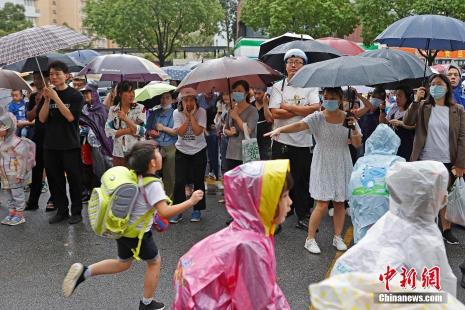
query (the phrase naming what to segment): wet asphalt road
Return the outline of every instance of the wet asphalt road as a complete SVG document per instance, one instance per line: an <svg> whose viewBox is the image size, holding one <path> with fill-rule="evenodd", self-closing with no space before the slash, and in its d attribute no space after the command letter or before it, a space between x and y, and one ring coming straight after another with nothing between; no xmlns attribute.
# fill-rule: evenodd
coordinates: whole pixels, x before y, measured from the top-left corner
<svg viewBox="0 0 465 310"><path fill-rule="evenodd" d="M77 262L88 264L107 258L116 257L116 248L114 241L98 237L92 231L86 219L83 223L71 226L66 223L55 225L48 225L49 213L45 213L43 208L48 194L43 194L41 201L42 205L40 210L27 212L27 223L17 227L0 226L0 309L70 309L137 309L139 300L142 296L143 279L145 268L144 263L137 263L129 270L121 274L93 278L82 284L70 299L62 298L61 286L64 275L71 264ZM308 309L310 302L308 291L308 284L323 280L337 251L331 246L332 234L332 223L329 217L325 218L317 238L322 251L322 255L312 255L303 248L306 232L294 228L295 218L291 216L284 225L284 229L276 238L276 250L279 284L293 309ZM207 199L207 208L200 223L191 223L186 219L190 217L190 212L186 213L184 221L170 228L166 233L155 233L155 239L162 256L162 268L156 299L170 305L173 298L172 277L177 261L190 247L203 238L223 228L227 217L223 205L216 203L221 196L208 194ZM462 243L457 246L447 246L449 261L458 278L460 274L458 266L465 257L465 230L455 229L456 234ZM4 195L0 193L0 218L6 217L7 211ZM465 303L465 290L458 286L458 298Z"/></svg>

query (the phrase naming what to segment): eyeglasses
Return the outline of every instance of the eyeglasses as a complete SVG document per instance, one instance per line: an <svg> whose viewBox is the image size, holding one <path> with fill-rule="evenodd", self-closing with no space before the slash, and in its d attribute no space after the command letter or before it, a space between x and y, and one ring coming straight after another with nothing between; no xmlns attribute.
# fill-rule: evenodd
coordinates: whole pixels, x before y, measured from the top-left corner
<svg viewBox="0 0 465 310"><path fill-rule="evenodd" d="M303 61L287 61L286 63L291 66L296 66L305 64L303 62Z"/></svg>

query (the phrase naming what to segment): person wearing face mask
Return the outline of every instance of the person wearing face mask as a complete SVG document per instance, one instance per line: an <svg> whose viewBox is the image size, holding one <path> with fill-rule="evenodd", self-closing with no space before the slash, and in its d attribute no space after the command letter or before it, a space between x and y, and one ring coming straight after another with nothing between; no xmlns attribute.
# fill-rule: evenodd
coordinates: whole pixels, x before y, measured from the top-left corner
<svg viewBox="0 0 465 310"><path fill-rule="evenodd" d="M352 111L359 120L359 122L363 135L362 143L365 145L366 140L369 138L379 124L380 107L386 100L386 92L382 87L378 87L374 89L369 101L364 98L364 97L357 94L357 97L362 101L364 105L362 108L356 109ZM363 157L364 151L364 147L360 150Z"/></svg>
<svg viewBox="0 0 465 310"><path fill-rule="evenodd" d="M256 129L259 116L257 110L249 101L249 92L250 88L248 83L243 80L239 80L232 85L231 99L233 100L233 106L229 113L228 119L226 123L224 131L225 135L229 137L227 149L226 153L227 169L229 171L242 164L242 142L245 138L244 132L245 128L243 124L247 124L247 129L251 138L256 138Z"/></svg>
<svg viewBox="0 0 465 310"><path fill-rule="evenodd" d="M287 84L301 68L308 63L308 57L301 49L289 49L284 56L286 78L275 83L272 88L269 105L275 127L279 127L301 121L305 117L310 114L320 110L320 105L318 88L297 88ZM291 214L295 211L297 218L296 228L304 230L308 230L308 217L314 202L308 193L310 174L310 170L312 159L311 147L313 146L312 136L306 131L291 133L284 133L277 138L272 144L272 159L289 159L291 164L291 174L295 181L296 186L291 190L290 195L293 201L293 210Z"/></svg>
<svg viewBox="0 0 465 310"><path fill-rule="evenodd" d="M396 154L408 161L410 158L412 150L415 131L414 132L415 126L408 126L404 124L403 120L406 110L408 109L414 98L413 90L409 87L403 86L396 89L396 103L386 113L386 104L384 101L380 106L380 111L379 122L390 125L401 139L401 143Z"/></svg>
<svg viewBox="0 0 465 310"><path fill-rule="evenodd" d="M175 159L176 149L175 144L177 140L177 132L173 129L174 125L173 115L174 111L172 104L173 99L171 91L161 95L161 108L154 111L148 118L146 128L147 130L146 135L148 140L152 139L156 141L160 148L160 152L162 156L163 164L162 172L163 182L166 194L172 199L173 199L175 176Z"/></svg>
<svg viewBox="0 0 465 310"><path fill-rule="evenodd" d="M447 75L452 85L453 89L454 98L456 102L457 103L465 107L465 97L461 84L461 71L458 65L456 65L453 61L449 66L448 70Z"/></svg>
<svg viewBox="0 0 465 310"><path fill-rule="evenodd" d="M295 123L278 128L265 135L276 139L283 133L290 133L302 131L306 131L313 136L316 142L311 167L310 184L309 191L312 198L316 200L316 204L309 221L308 235L304 247L313 254L319 254L321 251L315 239L316 232L324 215L328 212L328 205L331 200L334 207L333 221L334 225L334 235L332 243L337 250L344 251L347 247L341 236L344 225L345 215L345 207L344 203L349 197L348 187L353 167L349 147L349 142L355 147L361 146L362 135L359 127L354 117L349 117L347 126L355 129L350 129L344 126L347 114L339 108L343 105L343 94L341 88L325 88L322 105L325 111L314 113Z"/></svg>
<svg viewBox="0 0 465 310"><path fill-rule="evenodd" d="M450 173L449 189L455 181L455 177L463 177L465 169L465 115L464 108L453 101L453 93L451 84L447 76L440 74L433 74L429 80L430 86L428 95L426 98L426 89L421 86L417 92L416 98L405 114L403 121L408 126L415 126L415 133L414 144L410 160L412 161L423 160L432 160L440 162L444 164ZM458 244L458 239L452 234L451 227L451 223L445 219L445 215L446 207L439 212L443 233L443 237L446 242L450 244Z"/></svg>

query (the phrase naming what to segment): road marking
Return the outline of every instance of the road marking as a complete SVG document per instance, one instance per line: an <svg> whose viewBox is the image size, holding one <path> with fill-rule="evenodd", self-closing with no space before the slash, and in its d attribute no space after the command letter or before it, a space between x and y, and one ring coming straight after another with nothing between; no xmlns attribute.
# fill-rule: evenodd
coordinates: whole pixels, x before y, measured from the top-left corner
<svg viewBox="0 0 465 310"><path fill-rule="evenodd" d="M337 251L335 256L331 262L327 271L325 275L325 279L329 278L333 267L336 261L345 251ZM349 246L353 238L353 226L351 225L347 230L345 234L343 239L345 244L348 246ZM315 310L317 309L313 306L312 306L308 309L311 310Z"/></svg>

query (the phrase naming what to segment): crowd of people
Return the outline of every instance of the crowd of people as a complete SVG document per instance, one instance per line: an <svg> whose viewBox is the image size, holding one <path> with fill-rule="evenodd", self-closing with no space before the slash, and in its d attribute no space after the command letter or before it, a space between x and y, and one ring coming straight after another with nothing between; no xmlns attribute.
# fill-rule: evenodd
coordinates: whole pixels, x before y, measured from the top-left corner
<svg viewBox="0 0 465 310"><path fill-rule="evenodd" d="M49 188L50 194L45 211L55 211L49 222L55 224L66 220L72 225L81 222L83 205L88 200L93 189L100 186L100 178L111 166L125 166L144 174L156 174L163 179L163 187L154 185L149 198L150 203L174 225L183 219L183 213L191 207L190 222L199 222L206 207L205 184L206 177L215 181L219 190L225 189L225 205L232 217L231 229L250 229L271 237L287 215L296 214L296 228L308 231L303 246L312 254L322 253L317 241L317 232L323 217L329 212L333 218L334 226L333 246L340 251L348 250L342 236L347 211L355 224L357 215L353 189L350 185L356 161L376 153L372 147L377 127L388 132L378 137L389 137L394 146L382 155L397 155L399 161L435 161L443 164L449 173L448 185L449 190L457 177L463 177L465 170L465 95L460 85L461 68L451 65L446 74L435 74L429 78L428 85L417 90L404 86L390 92L378 87L365 96L350 88L300 88L291 86L287 83L309 60L302 50L291 49L284 56L286 78L268 88L252 88L245 79L232 84L229 93L217 93L214 88L208 93L199 93L193 88L182 88L177 95L168 91L160 96L160 105L150 110L135 101L136 83L121 81L101 103L94 85L79 77L70 80L67 65L54 61L45 72L33 72L35 90L26 101L21 91L13 90L11 102L0 118L0 172L2 189L8 193L9 213L0 223L12 226L25 223L25 210L38 210L40 195ZM74 264L65 280L67 297L84 280L95 275L115 273L130 268L132 256L127 244L118 240L118 260L109 260L88 266ZM242 144L246 137L257 138L260 160L280 160L278 184L271 174L261 174L262 179L249 180L244 164ZM264 204L271 209L271 217L263 212L261 203L236 196L227 191L257 191L266 185L280 187L273 199ZM210 239L205 244L196 246L182 258L175 277L180 287L188 282L189 289L195 290L196 284L188 263L201 246L213 246L214 240ZM160 259L151 234L144 242L141 250L148 265L147 274L159 279ZM146 281L140 309L163 309L164 305L153 300L156 282ZM448 244L459 244L452 230L452 223L445 218L445 206L439 212L441 235ZM289 307L276 282L276 277L272 277L271 293L279 310ZM188 295L179 288L175 308L182 309L201 300ZM22 137L29 137L35 144L35 167L29 172L27 154L30 148ZM256 241L270 254L270 273L274 274L274 251L267 241ZM215 283L209 290L216 291L218 300L234 299L234 294L219 294ZM166 211L165 195L171 199L175 208ZM242 210L241 198L255 210ZM244 221L242 212L255 212L253 217ZM228 231L211 238L232 238ZM266 169L266 162L257 164L255 168ZM252 302L251 309L259 309L260 305ZM72 203L67 200L67 183ZM386 212L390 200L385 196ZM394 162L382 162L387 167ZM367 228L359 237L363 240ZM205 260L209 269L214 267Z"/></svg>

